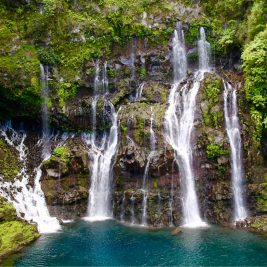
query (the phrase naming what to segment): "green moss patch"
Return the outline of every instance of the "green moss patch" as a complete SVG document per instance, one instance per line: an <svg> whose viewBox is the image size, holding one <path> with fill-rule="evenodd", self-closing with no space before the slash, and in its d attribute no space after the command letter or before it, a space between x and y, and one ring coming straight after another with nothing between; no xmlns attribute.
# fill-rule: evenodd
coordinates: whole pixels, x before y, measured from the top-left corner
<svg viewBox="0 0 267 267"><path fill-rule="evenodd" d="M259 195L257 199L257 206L260 211L265 212L267 211L267 183L263 183L259 185L259 187L258 191Z"/></svg>
<svg viewBox="0 0 267 267"><path fill-rule="evenodd" d="M35 225L28 224L28 223L17 219L15 210L13 206L5 201L4 199L0 197L0 259L9 254L17 251L34 240L40 236Z"/></svg>
<svg viewBox="0 0 267 267"><path fill-rule="evenodd" d="M18 174L19 170L19 166L20 164L18 160L16 151L11 149L4 141L0 139L0 174L4 176L6 179L10 180L15 178Z"/></svg>
<svg viewBox="0 0 267 267"><path fill-rule="evenodd" d="M222 89L222 85L221 81L222 80L217 77L209 76L205 79L203 86L204 90L204 99L208 101L207 105L203 111L203 115L204 123L206 126L213 127L217 128L221 126L223 122L223 111L222 111L216 107L219 103L220 99L219 100L220 93Z"/></svg>
<svg viewBox="0 0 267 267"><path fill-rule="evenodd" d="M15 220L16 218L16 212L13 206L5 201L1 196L0 199L0 222L7 221Z"/></svg>
<svg viewBox="0 0 267 267"><path fill-rule="evenodd" d="M207 152L207 158L213 160L217 160L220 156L227 155L229 154L227 150L224 149L220 146L216 144L211 144L207 145L206 154Z"/></svg>
<svg viewBox="0 0 267 267"><path fill-rule="evenodd" d="M71 154L69 148L65 146L59 146L61 147L57 147L53 152L50 158L43 162L43 168L46 169L57 169L64 173L68 171L68 168L70 161Z"/></svg>
<svg viewBox="0 0 267 267"><path fill-rule="evenodd" d="M252 223L251 221L250 228L251 230L256 232L267 233L267 215L260 215L262 216L257 216L253 218L252 219Z"/></svg>
<svg viewBox="0 0 267 267"><path fill-rule="evenodd" d="M19 250L24 246L35 240L35 239L39 237L39 234L35 226L22 221L9 221L0 224L0 258L4 256L5 255L12 253Z"/></svg>
<svg viewBox="0 0 267 267"><path fill-rule="evenodd" d="M62 147L57 147L54 151L53 150L52 157L58 157L64 161L65 162L67 162L69 160L70 154L69 148L68 148L64 146L60 146Z"/></svg>

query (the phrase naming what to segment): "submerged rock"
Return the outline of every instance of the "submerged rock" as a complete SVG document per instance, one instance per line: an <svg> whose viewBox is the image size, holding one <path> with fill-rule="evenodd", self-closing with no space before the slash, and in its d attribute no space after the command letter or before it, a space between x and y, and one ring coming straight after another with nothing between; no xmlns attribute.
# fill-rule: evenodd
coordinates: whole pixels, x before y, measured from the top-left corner
<svg viewBox="0 0 267 267"><path fill-rule="evenodd" d="M182 233L182 229L179 227L177 227L173 230L172 230L171 234L175 236L176 235L178 235Z"/></svg>

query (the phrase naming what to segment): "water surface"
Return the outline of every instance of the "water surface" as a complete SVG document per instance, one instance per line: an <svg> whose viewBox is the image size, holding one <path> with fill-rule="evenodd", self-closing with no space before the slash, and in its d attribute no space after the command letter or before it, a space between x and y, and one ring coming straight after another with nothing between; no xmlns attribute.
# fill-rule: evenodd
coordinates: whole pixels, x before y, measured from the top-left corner
<svg viewBox="0 0 267 267"><path fill-rule="evenodd" d="M266 238L242 231L234 231L230 229L213 226L208 228L183 230L183 233L177 236L172 236L170 229L162 230L150 230L142 228L127 227L119 224L114 221L107 221L90 223L81 221L66 226L61 233L44 235L29 247L25 249L20 257L15 261L15 266L82 266L86 265L95 266L106 266L145 265L149 266L156 265L179 265L226 266L224 265L247 266L262 266L267 264L267 238Z"/></svg>

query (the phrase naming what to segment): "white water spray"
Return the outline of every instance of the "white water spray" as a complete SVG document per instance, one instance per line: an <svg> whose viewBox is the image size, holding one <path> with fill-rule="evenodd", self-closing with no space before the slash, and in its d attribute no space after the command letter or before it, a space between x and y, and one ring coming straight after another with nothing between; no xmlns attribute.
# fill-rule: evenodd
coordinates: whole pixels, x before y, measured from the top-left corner
<svg viewBox="0 0 267 267"><path fill-rule="evenodd" d="M142 214L141 223L143 226L147 226L147 208L148 190L148 183L147 179L148 179L149 168L150 162L155 152L155 148L156 144L155 135L153 128L154 117L154 113L151 114L150 123L150 151L145 169L145 170L143 178L142 193L143 191L142 211L143 210Z"/></svg>
<svg viewBox="0 0 267 267"><path fill-rule="evenodd" d="M134 225L136 223L135 216L135 209L134 211L135 205L135 198L133 193L130 199L131 201L131 225Z"/></svg>
<svg viewBox="0 0 267 267"><path fill-rule="evenodd" d="M182 24L178 23L176 28L178 28L174 31L174 35L172 41L172 45L173 49L172 51L173 69L174 83L179 82L185 78L186 78L187 66L186 51L185 47L184 34L182 28Z"/></svg>
<svg viewBox="0 0 267 267"><path fill-rule="evenodd" d="M2 126L0 130L0 134L10 146L14 147L19 153L19 160L21 161L22 167L17 177L11 182L7 182L2 179L0 189L0 194L13 204L19 217L23 218L28 221L37 223L38 231L41 233L50 233L55 232L61 229L61 228L57 219L50 216L46 203L44 194L41 188L40 179L42 173L40 167L36 168L36 175L34 181L34 187L32 188L29 184L29 177L27 173L27 160L28 150L25 144L26 133L22 132L18 132L13 129L10 123L9 124Z"/></svg>
<svg viewBox="0 0 267 267"><path fill-rule="evenodd" d="M125 196L126 192L124 190L123 197L121 207L120 221L122 222L126 221L124 219L124 213L125 203L126 197Z"/></svg>
<svg viewBox="0 0 267 267"><path fill-rule="evenodd" d="M43 159L45 159L49 157L51 148L50 141L51 136L50 135L50 131L48 115L48 99L49 95L48 74L48 67L41 64L40 63L41 81L41 90L42 104L41 108L42 124L42 136L41 140L42 146L42 155Z"/></svg>
<svg viewBox="0 0 267 267"><path fill-rule="evenodd" d="M229 139L231 150L232 183L232 187L234 198L234 221L238 221L243 220L247 217L247 212L245 207L245 203L243 193L243 187L244 173L242 161L242 144L240 128L237 106L237 100L236 91L231 84L224 81L224 111L226 126L227 134Z"/></svg>
<svg viewBox="0 0 267 267"><path fill-rule="evenodd" d="M142 97L142 94L145 83L143 81L138 87L136 91L136 94L134 98L134 101L140 101Z"/></svg>
<svg viewBox="0 0 267 267"><path fill-rule="evenodd" d="M204 28L202 26L200 29L200 38L198 41L198 45L199 63L199 70L208 71L210 71L211 67L211 52L210 43L206 41L206 37Z"/></svg>
<svg viewBox="0 0 267 267"><path fill-rule="evenodd" d="M196 98L200 85L201 80L204 78L204 72L202 69L195 73L192 87L188 82L182 86L179 92L177 91L181 84L181 81L186 78L187 63L186 60L186 54L184 42L184 37L181 25L180 23L174 32L173 43L173 57L174 79L169 98L169 105L165 115L165 127L166 131L165 136L167 141L173 148L175 152L175 159L179 167L179 174L180 172L183 216L183 227L201 227L206 226L206 223L201 219L195 187L195 180L192 163L192 139L191 141L194 124L194 116L195 112ZM203 66L207 63L200 62L199 66ZM207 60L200 56L200 61ZM202 41L197 44L202 45Z"/></svg>
<svg viewBox="0 0 267 267"><path fill-rule="evenodd" d="M110 129L109 133L105 133L100 140L97 140L95 133L91 134L83 134L83 139L87 145L91 147L90 152L90 156L92 160L91 175L91 186L89 192L89 197L87 215L86 219L92 221L103 220L112 217L111 202L111 192L112 174L112 170L114 159L117 149L118 137L118 133L117 114L111 102L108 102L104 104L109 107L110 115L112 126Z"/></svg>
<svg viewBox="0 0 267 267"><path fill-rule="evenodd" d="M95 70L94 85L94 94L97 95L100 93L99 90L102 86L102 81L100 79L100 73L99 60L96 60L95 66Z"/></svg>
<svg viewBox="0 0 267 267"><path fill-rule="evenodd" d="M103 69L102 82L102 86L104 93L107 93L108 91L108 86L109 82L108 84L107 69L107 61L105 61L104 64Z"/></svg>

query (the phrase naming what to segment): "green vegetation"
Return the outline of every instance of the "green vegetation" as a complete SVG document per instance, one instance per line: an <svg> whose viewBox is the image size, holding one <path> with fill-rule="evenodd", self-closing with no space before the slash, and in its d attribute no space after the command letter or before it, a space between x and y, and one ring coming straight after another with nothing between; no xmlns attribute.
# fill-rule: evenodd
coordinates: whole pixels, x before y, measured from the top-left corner
<svg viewBox="0 0 267 267"><path fill-rule="evenodd" d="M161 1L153 0L138 0L133 2L128 0L119 1L115 0L91 1L81 0L77 2L61 0L28 1L1 1L0 6L0 114L0 119L12 118L14 116L30 116L36 118L39 114L41 104L39 79L40 75L40 63L51 66L54 83L52 87L53 99L51 103L62 108L68 99L76 94L78 87L82 85L88 77L84 77L85 71L96 58L107 58L116 56L118 49L131 43L133 38L140 39L146 38L146 43L151 46L161 44L168 44L175 24L179 17L173 3L166 0ZM144 79L146 75L146 69L142 67L138 71L140 78ZM108 73L109 78L113 78L116 74L115 69L109 68ZM189 1L180 1L179 6L189 5ZM40 6L43 5L44 13L40 14ZM160 18L160 22L155 23L153 18ZM17 114L13 113L14 107L19 110ZM144 11L148 14L144 21ZM187 15L186 20L190 20Z"/></svg>
<svg viewBox="0 0 267 267"><path fill-rule="evenodd" d="M146 71L145 67L140 67L138 70L139 75L141 79L144 79L146 76Z"/></svg>
<svg viewBox="0 0 267 267"><path fill-rule="evenodd" d="M18 156L16 151L15 150L10 148L7 143L0 139L0 174L4 176L5 179L9 179L10 180L15 178L18 174L19 170L19 166L20 164L17 157Z"/></svg>
<svg viewBox="0 0 267 267"><path fill-rule="evenodd" d="M40 96L40 63L50 65L54 84L51 84L53 97L51 104L63 108L67 100L74 96L79 88L92 76L92 63L97 58L107 59L116 57L120 49L125 47L131 43L133 39L140 40L146 39L147 46L168 45L176 22L180 20L188 25L185 36L188 48L194 48L199 35L199 26L205 26L207 34L207 38L211 45L216 58L225 58L231 53L242 54L246 93L247 99L250 105L251 113L257 124L253 135L257 140L261 139L263 130L266 129L267 118L266 73L266 20L267 6L265 0L200 0L201 11L197 15L193 15L195 10L185 13L178 11L187 9L195 1L141 0L132 1L126 0L111 0L91 1L81 0L77 2L62 0L43 0L44 14L39 13L41 1L35 0L29 2L15 0L11 1L1 1L0 8L0 119L10 118L14 116L28 116L35 117L39 114L41 101ZM211 115L204 114L205 124L217 126L222 117L220 113L211 110ZM138 77L144 80L147 76L147 70L140 65L137 69ZM109 78L113 78L117 75L115 69L109 67L108 72ZM189 61L195 62L197 55L193 50L189 55ZM122 96L118 95L113 103L118 104ZM14 108L19 110L15 115Z"/></svg>
<svg viewBox="0 0 267 267"><path fill-rule="evenodd" d="M16 219L16 212L13 206L7 202L1 197L0 198L0 222L7 221L12 221Z"/></svg>
<svg viewBox="0 0 267 267"><path fill-rule="evenodd" d="M266 130L267 118L267 86L267 67L266 63L267 57L267 42L266 44L267 32L266 27L267 19L266 15L267 11L267 2L263 0L214 0L200 1L205 13L211 21L211 26L214 33L218 35L219 38L218 43L224 50L227 53L234 49L241 50L242 54L245 83L246 96L250 106L251 114L256 124L253 136L255 140L261 140L264 128Z"/></svg>
<svg viewBox="0 0 267 267"><path fill-rule="evenodd" d="M70 99L70 98L75 96L77 92L78 88L78 86L77 85L72 83L63 82L58 84L57 93L59 100L59 107L63 107L65 105L66 101Z"/></svg>
<svg viewBox="0 0 267 267"><path fill-rule="evenodd" d="M217 105L219 102L219 97L221 92L222 86L221 79L217 77L209 76L205 79L204 85L203 83L204 91L204 102L206 99L207 103L207 106L203 108L203 114L204 124L207 126L217 128L222 126L223 118L223 113Z"/></svg>
<svg viewBox="0 0 267 267"><path fill-rule="evenodd" d="M61 146L56 148L55 149L52 154L52 157L58 157L62 159L64 161L68 161L70 157L70 153L69 148L68 148L65 146Z"/></svg>
<svg viewBox="0 0 267 267"><path fill-rule="evenodd" d="M246 45L242 57L243 61L244 71L246 78L245 82L246 96L251 104L251 112L254 119L256 123L256 132L255 137L260 140L263 126L267 127L267 63L267 26L266 29L258 34L256 36L253 41L252 41Z"/></svg>
<svg viewBox="0 0 267 267"><path fill-rule="evenodd" d="M260 184L259 187L259 195L257 199L257 206L258 206L257 208L262 212L266 212L267 210L267 183L265 180L265 182Z"/></svg>
<svg viewBox="0 0 267 267"><path fill-rule="evenodd" d="M207 145L206 153L208 158L209 159L213 160L217 160L220 156L227 155L228 155L228 151L224 149L220 146L216 144L211 144Z"/></svg>

